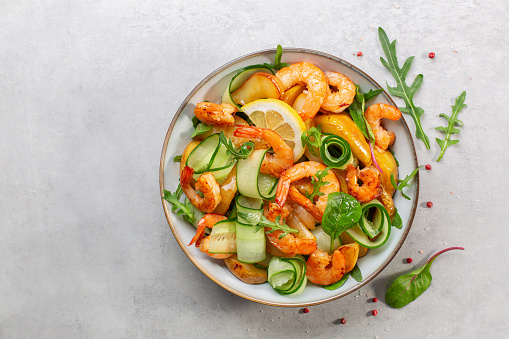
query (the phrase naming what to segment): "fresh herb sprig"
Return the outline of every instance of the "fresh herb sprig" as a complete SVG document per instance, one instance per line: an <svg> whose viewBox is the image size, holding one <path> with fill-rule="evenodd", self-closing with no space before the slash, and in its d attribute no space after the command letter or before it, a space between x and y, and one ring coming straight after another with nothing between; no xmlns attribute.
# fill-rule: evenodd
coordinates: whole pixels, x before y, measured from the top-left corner
<svg viewBox="0 0 509 339"><path fill-rule="evenodd" d="M464 247L450 247L439 252L434 255L422 266L411 272L397 278L391 285L387 291L385 296L385 300L387 304L395 308L400 308L407 305L416 299L430 286L432 278L430 270L433 261L441 254L451 250L464 250Z"/></svg>
<svg viewBox="0 0 509 339"><path fill-rule="evenodd" d="M415 176L420 168L424 167L425 166L420 166L415 169L401 181L397 185L393 174L391 172L391 183L394 187L395 189L399 190L403 197L408 200L411 200L411 198L405 194L403 192L403 188L411 186L411 185L407 183Z"/></svg>
<svg viewBox="0 0 509 339"><path fill-rule="evenodd" d="M390 94L402 98L407 106L398 108L403 112L411 116L414 121L416 128L416 137L422 140L428 150L430 147L429 139L425 133L421 124L420 118L424 112L422 108L414 105L413 98L416 92L420 87L423 81L423 75L421 74L417 75L411 86L408 86L405 79L411 66L414 56L409 57L404 63L401 69L399 67L396 52L396 40L390 42L384 30L380 26L378 32L380 41L387 60L380 58L381 62L392 74L397 84L397 87L390 87L387 83L387 87Z"/></svg>
<svg viewBox="0 0 509 339"><path fill-rule="evenodd" d="M359 85L356 85L356 94L352 103L349 107L349 111L352 118L354 122L359 129L368 140L374 141L374 135L371 128L364 115L366 102L374 98L383 91L383 89L371 90L364 94L360 91Z"/></svg>
<svg viewBox="0 0 509 339"><path fill-rule="evenodd" d="M435 128L436 130L444 132L445 136L443 140L436 138L437 142L441 148L441 151L436 161L440 161L442 158L446 149L451 145L453 145L459 142L459 140L454 140L450 139L452 134L459 134L460 130L455 126L463 126L463 122L457 118L458 113L464 108L468 106L464 104L466 94L465 90L455 99L455 103L452 107L452 113L450 117L445 114L446 113L441 113L440 116L445 118L448 122L448 126L444 127L440 126Z"/></svg>
<svg viewBox="0 0 509 339"><path fill-rule="evenodd" d="M287 235L285 234L292 233L298 233L299 231L288 226L288 225L284 224L280 224L281 218L281 216L277 216L274 223L266 218L263 214L260 218L258 225L254 226L255 228L255 232L256 232L262 228L267 227L267 228L271 228L270 230L266 230L265 233L269 234L279 230L283 231L279 238L280 239Z"/></svg>
<svg viewBox="0 0 509 339"><path fill-rule="evenodd" d="M175 162L180 162L182 158L182 155L178 155L174 157L173 160Z"/></svg>
<svg viewBox="0 0 509 339"><path fill-rule="evenodd" d="M320 188L324 186L329 184L329 182L323 180L328 173L328 171L332 168L328 167L324 169L324 170L316 172L316 179L315 176L311 177L311 182L313 185L313 190L311 194L305 192L305 196L311 201L313 202L315 197L318 197L324 195L324 193L320 192Z"/></svg>
<svg viewBox="0 0 509 339"><path fill-rule="evenodd" d="M220 132L219 138L220 142L227 148L228 153L232 154L236 159L244 159L248 157L254 149L255 145L253 141L250 141L246 142L240 146L238 150L237 150L233 144L231 139L226 138L226 137L222 131Z"/></svg>
<svg viewBox="0 0 509 339"><path fill-rule="evenodd" d="M331 253L334 246L334 240L339 237L340 234L356 225L360 220L362 213L362 209L360 204L353 196L340 192L335 192L328 195L328 199L322 220L322 227L325 233L327 233L331 238Z"/></svg>
<svg viewBox="0 0 509 339"><path fill-rule="evenodd" d="M189 200L185 199L183 203L179 201L183 193L181 186L179 185L174 194L167 190L163 190L164 196L163 194L163 199L164 199L172 204L171 210L178 215L181 215L185 220L194 225L196 224L196 218L193 212L193 207Z"/></svg>
<svg viewBox="0 0 509 339"><path fill-rule="evenodd" d="M213 126L204 124L200 122L196 127L194 132L191 134L191 138L193 138L197 136L205 133L212 129Z"/></svg>
<svg viewBox="0 0 509 339"><path fill-rule="evenodd" d="M283 51L282 47L281 45L277 45L277 47L275 59L274 64L266 64L265 62L265 65L274 69L275 70L279 70L282 68L290 66L289 64L285 63L281 63L281 59Z"/></svg>
<svg viewBox="0 0 509 339"><path fill-rule="evenodd" d="M321 145L322 134L320 125L318 125L318 126L310 128L310 129L302 133L301 137L301 141L304 147L308 147L307 148L312 155L316 156L320 156L319 149Z"/></svg>

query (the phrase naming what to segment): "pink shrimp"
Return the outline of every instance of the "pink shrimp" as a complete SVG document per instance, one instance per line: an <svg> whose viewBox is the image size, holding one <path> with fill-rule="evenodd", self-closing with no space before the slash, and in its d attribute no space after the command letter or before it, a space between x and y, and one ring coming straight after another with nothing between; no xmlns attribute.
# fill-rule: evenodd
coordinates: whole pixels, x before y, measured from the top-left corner
<svg viewBox="0 0 509 339"><path fill-rule="evenodd" d="M275 154L267 153L266 154L261 166L260 172L264 174L268 174L279 177L282 172L293 165L294 161L293 151L277 133L269 129L265 129L256 127L239 126L234 133L234 136L245 138L264 139L272 148Z"/></svg>
<svg viewBox="0 0 509 339"><path fill-rule="evenodd" d="M344 255L338 250L333 253L332 257L326 252L319 250L315 250L309 257L306 263L306 276L312 283L323 285L329 285L338 281L344 276L346 263Z"/></svg>
<svg viewBox="0 0 509 339"><path fill-rule="evenodd" d="M201 121L207 124L217 126L226 126L234 124L234 118L233 114L237 112L238 110L236 106L227 103L217 104L209 102L202 102L198 103L194 111L196 117Z"/></svg>
<svg viewBox="0 0 509 339"><path fill-rule="evenodd" d="M203 173L198 179L196 183L196 189L203 193L203 198L198 194L192 186L192 178L194 171L191 167L187 166L182 171L180 181L182 189L189 199L190 201L196 208L205 213L209 213L213 211L221 201L221 192L220 187L212 173L208 172Z"/></svg>
<svg viewBox="0 0 509 339"><path fill-rule="evenodd" d="M382 150L386 150L388 146L393 144L395 139L395 133L385 130L381 125L381 119L384 118L395 121L401 118L401 111L397 108L393 106L385 104L375 104L368 107L365 112L364 115L372 130L374 134L375 138L375 144Z"/></svg>
<svg viewBox="0 0 509 339"><path fill-rule="evenodd" d="M368 202L376 198L381 194L382 190L380 183L379 172L373 167L366 167L361 170L351 165L347 169L346 180L348 188L348 193L358 200L361 203ZM362 180L362 185L359 185L358 180Z"/></svg>
<svg viewBox="0 0 509 339"><path fill-rule="evenodd" d="M225 253L227 254L220 253L214 254L209 252L209 247L210 237L204 237L206 228L212 228L217 222L228 219L222 215L209 213L204 215L198 223L197 231L195 235L192 239L188 246L195 244L196 247L199 247L200 251L208 255L213 258L222 259L230 257L233 253Z"/></svg>
<svg viewBox="0 0 509 339"><path fill-rule="evenodd" d="M335 113L339 113L343 111L351 105L353 101L356 94L356 88L353 82L349 78L342 74L337 72L329 72L324 73L327 79L328 86L327 91L327 95L324 100L320 108L325 111ZM332 86L337 88L337 91L332 91L329 87Z"/></svg>

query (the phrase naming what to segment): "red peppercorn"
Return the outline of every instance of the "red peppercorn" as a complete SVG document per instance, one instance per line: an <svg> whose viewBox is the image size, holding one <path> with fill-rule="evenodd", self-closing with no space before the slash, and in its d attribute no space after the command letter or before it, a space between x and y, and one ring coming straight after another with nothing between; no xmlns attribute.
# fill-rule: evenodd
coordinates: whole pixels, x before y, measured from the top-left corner
<svg viewBox="0 0 509 339"><path fill-rule="evenodd" d="M426 170L431 170L431 168L432 168L430 164L427 164L425 167Z"/></svg>
<svg viewBox="0 0 509 339"><path fill-rule="evenodd" d="M362 52L358 52L357 55L358 57L363 56L363 53Z"/></svg>
<svg viewBox="0 0 509 339"><path fill-rule="evenodd" d="M344 318L343 318L340 320L341 324L345 324L346 323L346 319Z"/></svg>
<svg viewBox="0 0 509 339"><path fill-rule="evenodd" d="M435 57L435 53L431 52L430 54L429 52L429 58L434 58Z"/></svg>
<svg viewBox="0 0 509 339"><path fill-rule="evenodd" d="M378 312L377 310L373 310L372 313L373 316L377 316Z"/></svg>
<svg viewBox="0 0 509 339"><path fill-rule="evenodd" d="M412 258L407 258L406 261L408 263L412 263L413 259L412 261Z"/></svg>
<svg viewBox="0 0 509 339"><path fill-rule="evenodd" d="M303 311L303 313L309 313L310 311L308 308L304 308Z"/></svg>
<svg viewBox="0 0 509 339"><path fill-rule="evenodd" d="M430 208L434 205L433 204L431 201L428 201L426 204L427 207Z"/></svg>
<svg viewBox="0 0 509 339"><path fill-rule="evenodd" d="M377 298L373 298L372 301L373 302L375 303L379 301L378 300Z"/></svg>

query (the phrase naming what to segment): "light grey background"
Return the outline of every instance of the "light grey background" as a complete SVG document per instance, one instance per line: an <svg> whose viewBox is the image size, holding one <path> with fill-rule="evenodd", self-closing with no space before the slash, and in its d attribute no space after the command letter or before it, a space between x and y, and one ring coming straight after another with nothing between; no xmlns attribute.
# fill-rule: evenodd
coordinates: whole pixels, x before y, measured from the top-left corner
<svg viewBox="0 0 509 339"><path fill-rule="evenodd" d="M507 333L508 228L506 194L509 181L506 175L509 115L507 111L508 2L492 0L474 1L279 1L273 3L256 1L97 1L2 1L0 7L0 338L63 338L262 337L357 337L368 338L443 337L501 337ZM414 101L426 111L421 121L431 141L431 151L416 141L419 164L432 163L432 171L421 171L420 202L410 234L393 262L362 290L338 300L310 308L308 315L298 308L276 308L250 302L225 291L203 275L182 252L169 229L160 201L158 176L160 151L171 119L183 99L206 75L235 57L278 45L315 49L341 57L370 74L378 83L395 83L379 61L382 51L375 31L381 24L391 40L396 38L400 61L415 54L409 79L422 72L425 80ZM464 246L467 250L447 253L434 262L432 286L415 302L400 310L392 309L383 303L386 287L398 275L424 262L432 253L449 246ZM439 150L434 138L443 136L433 129L446 123L439 113L450 114L454 98L466 89L468 107L458 116L464 123L458 144L450 147L441 163L435 163ZM415 260L411 265L402 262L409 256ZM381 300L376 305L368 301L375 296ZM372 309L380 310L377 318L370 315ZM436 52L435 60L427 58L428 52ZM432 210L425 207L426 200L434 203ZM344 317L348 322L342 326L337 320Z"/></svg>

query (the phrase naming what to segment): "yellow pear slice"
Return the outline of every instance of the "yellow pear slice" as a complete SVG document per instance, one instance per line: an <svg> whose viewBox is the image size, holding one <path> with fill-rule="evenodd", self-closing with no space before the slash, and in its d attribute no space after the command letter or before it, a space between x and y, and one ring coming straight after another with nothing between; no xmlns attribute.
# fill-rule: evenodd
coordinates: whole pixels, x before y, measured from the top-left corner
<svg viewBox="0 0 509 339"><path fill-rule="evenodd" d="M281 96L281 100L285 102L291 106L293 105L296 99L306 88L306 86L302 84L300 84L292 87L286 91L284 93L282 97Z"/></svg>
<svg viewBox="0 0 509 339"><path fill-rule="evenodd" d="M307 93L301 93L295 100L292 106L297 112L300 112L304 106L305 103L307 98Z"/></svg>
<svg viewBox="0 0 509 339"><path fill-rule="evenodd" d="M269 98L276 99L280 99L280 98L284 92L283 86L280 80L272 74L259 72L261 73L256 73L246 80L243 85L232 93L231 97L236 104L244 105L255 100Z"/></svg>

